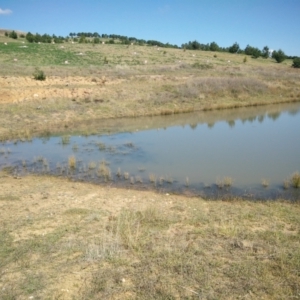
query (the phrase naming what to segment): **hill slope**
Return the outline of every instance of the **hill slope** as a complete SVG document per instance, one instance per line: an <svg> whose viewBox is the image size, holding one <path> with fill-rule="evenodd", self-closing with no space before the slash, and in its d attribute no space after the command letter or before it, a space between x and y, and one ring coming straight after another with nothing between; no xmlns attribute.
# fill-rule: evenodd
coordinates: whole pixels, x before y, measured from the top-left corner
<svg viewBox="0 0 300 300"><path fill-rule="evenodd" d="M68 42L57 44L45 44L29 43L23 38L15 40L2 36L0 40L0 104L0 135L2 139L7 135L22 134L24 128L32 134L45 131L49 132L84 120L165 114L266 104L300 100L300 73L291 67L292 62L287 60L280 64L271 59L253 59L240 54L220 53L134 45L78 43ZM34 68L39 68L46 76L46 81L38 81L33 79ZM33 107L41 107L38 111ZM45 120L52 120L48 124ZM18 122L13 121L18 117ZM14 112L12 116L9 112Z"/></svg>

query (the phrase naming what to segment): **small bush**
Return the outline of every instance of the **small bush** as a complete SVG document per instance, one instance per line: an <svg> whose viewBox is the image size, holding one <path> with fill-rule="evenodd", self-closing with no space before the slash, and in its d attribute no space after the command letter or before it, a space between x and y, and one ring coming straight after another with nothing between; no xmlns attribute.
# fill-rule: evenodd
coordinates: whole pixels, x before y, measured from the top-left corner
<svg viewBox="0 0 300 300"><path fill-rule="evenodd" d="M18 37L17 33L14 31L13 31L9 33L9 37L15 39L19 38Z"/></svg>
<svg viewBox="0 0 300 300"><path fill-rule="evenodd" d="M83 35L81 35L79 41L79 43L87 43L86 37Z"/></svg>
<svg viewBox="0 0 300 300"><path fill-rule="evenodd" d="M100 43L100 39L97 37L96 36L93 40L94 45L95 44L99 44Z"/></svg>
<svg viewBox="0 0 300 300"><path fill-rule="evenodd" d="M286 56L284 52L280 49L277 51L273 51L272 55L273 56L271 57L275 59L277 63L281 63L282 62L286 59Z"/></svg>
<svg viewBox="0 0 300 300"><path fill-rule="evenodd" d="M43 71L37 68L36 67L35 73L34 71L33 76L35 80L39 80L42 81L46 79L46 76Z"/></svg>
<svg viewBox="0 0 300 300"><path fill-rule="evenodd" d="M291 185L295 188L300 188L300 176L299 172L295 172L291 177Z"/></svg>
<svg viewBox="0 0 300 300"><path fill-rule="evenodd" d="M293 65L291 65L295 68L300 68L300 57L296 57L298 58L294 58L293 61Z"/></svg>

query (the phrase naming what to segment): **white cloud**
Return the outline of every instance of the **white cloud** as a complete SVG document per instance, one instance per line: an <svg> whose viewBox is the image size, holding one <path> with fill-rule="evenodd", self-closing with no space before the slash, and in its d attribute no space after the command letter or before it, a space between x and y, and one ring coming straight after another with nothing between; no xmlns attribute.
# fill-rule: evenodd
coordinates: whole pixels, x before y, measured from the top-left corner
<svg viewBox="0 0 300 300"><path fill-rule="evenodd" d="M9 9L1 9L0 7L0 15L7 15L12 13L13 12Z"/></svg>

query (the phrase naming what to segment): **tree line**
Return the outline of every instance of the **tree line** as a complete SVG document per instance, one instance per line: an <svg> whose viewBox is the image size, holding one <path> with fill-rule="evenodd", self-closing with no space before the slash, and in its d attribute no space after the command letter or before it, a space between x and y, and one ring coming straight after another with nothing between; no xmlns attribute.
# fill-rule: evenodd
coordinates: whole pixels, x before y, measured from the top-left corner
<svg viewBox="0 0 300 300"><path fill-rule="evenodd" d="M79 32L77 33L73 32L68 35L76 41L82 42L86 42L90 41L89 39L93 38L92 42L97 43L99 42L100 38L107 39L111 39L107 42L111 44L117 43L122 44L129 45L132 43L139 45L143 45L156 46L164 48L179 48L178 46L174 44L164 43L161 42L156 40L148 40L140 39L133 37L129 37L121 35L113 34L100 34L96 32L93 33L89 32Z"/></svg>
<svg viewBox="0 0 300 300"><path fill-rule="evenodd" d="M262 49L248 45L242 50L237 42L229 47L221 47L215 42L210 43L206 44L202 44L196 41L189 41L188 43L182 44L182 48L192 50L199 50L206 51L223 52L236 53L248 55L252 57L252 58L256 58L260 57L267 58L271 57L275 59L279 63L283 61L287 58L294 59L298 57L291 57L286 55L283 50L280 49L276 51L271 51L267 45Z"/></svg>
<svg viewBox="0 0 300 300"><path fill-rule="evenodd" d="M155 40L150 40L138 39L134 37L130 37L114 34L100 34L96 32L71 32L67 37L45 34L41 35L37 33L35 34L28 32L25 37L23 34L19 36L25 38L30 43L62 43L67 42L71 39L76 42L83 43L92 43L97 44L101 42L100 38L104 39L108 39L107 43L112 44L118 43L119 44L129 45L132 43L139 45L157 46L163 48L180 48L180 47L174 44L165 43ZM181 45L181 48L190 50L197 50L219 52L225 52L249 55L253 58L261 57L266 59L270 57L274 58L279 63L283 62L286 58L293 59L293 66L300 69L300 57L294 56L287 56L282 49L271 51L267 45L262 49L248 45L242 50L237 42L228 47L221 47L215 42L203 44L195 40L194 41L190 41ZM5 32L5 36L15 39L17 39L19 35L14 31L9 32L11 33Z"/></svg>

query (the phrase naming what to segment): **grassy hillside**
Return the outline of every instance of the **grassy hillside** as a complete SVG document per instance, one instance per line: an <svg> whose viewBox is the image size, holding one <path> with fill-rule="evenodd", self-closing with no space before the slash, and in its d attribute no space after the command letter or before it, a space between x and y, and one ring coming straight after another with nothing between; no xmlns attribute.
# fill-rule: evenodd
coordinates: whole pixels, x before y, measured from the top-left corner
<svg viewBox="0 0 300 300"><path fill-rule="evenodd" d="M292 62L287 60L280 64L271 59L253 59L244 55L215 52L193 51L146 46L114 44L81 44L69 42L58 44L45 44L27 43L25 39L20 38L16 40L0 36L0 83L2 87L0 94L0 138L4 139L25 135L24 127L29 135L52 132L59 128L72 126L86 120L165 114L260 105L300 100L300 76L299 70L291 68ZM46 76L46 81L35 81L32 74L38 67Z"/></svg>
<svg viewBox="0 0 300 300"><path fill-rule="evenodd" d="M1 58L0 63L5 63L9 64L14 58L18 58L19 62L18 64L24 66L32 66L49 67L53 66L60 67L67 59L70 63L68 67L71 71L73 66L76 67L103 66L108 63L110 67L119 65L132 66L144 65L147 59L147 65L164 65L205 63L209 63L215 66L224 66L230 64L234 66L244 65L243 61L245 56L243 55L218 52L187 50L146 46L115 44L82 44L76 43L72 44L71 41L60 44L43 44L27 43L26 39L20 39L14 40L0 35L0 43L8 42L8 47L1 47ZM261 58L255 59L248 57L246 65L255 66L271 66L275 64L274 59L265 59ZM291 66L292 60L286 60L280 65ZM22 41L29 48L22 48ZM108 62L103 62L106 56ZM105 38L100 41L107 41Z"/></svg>

